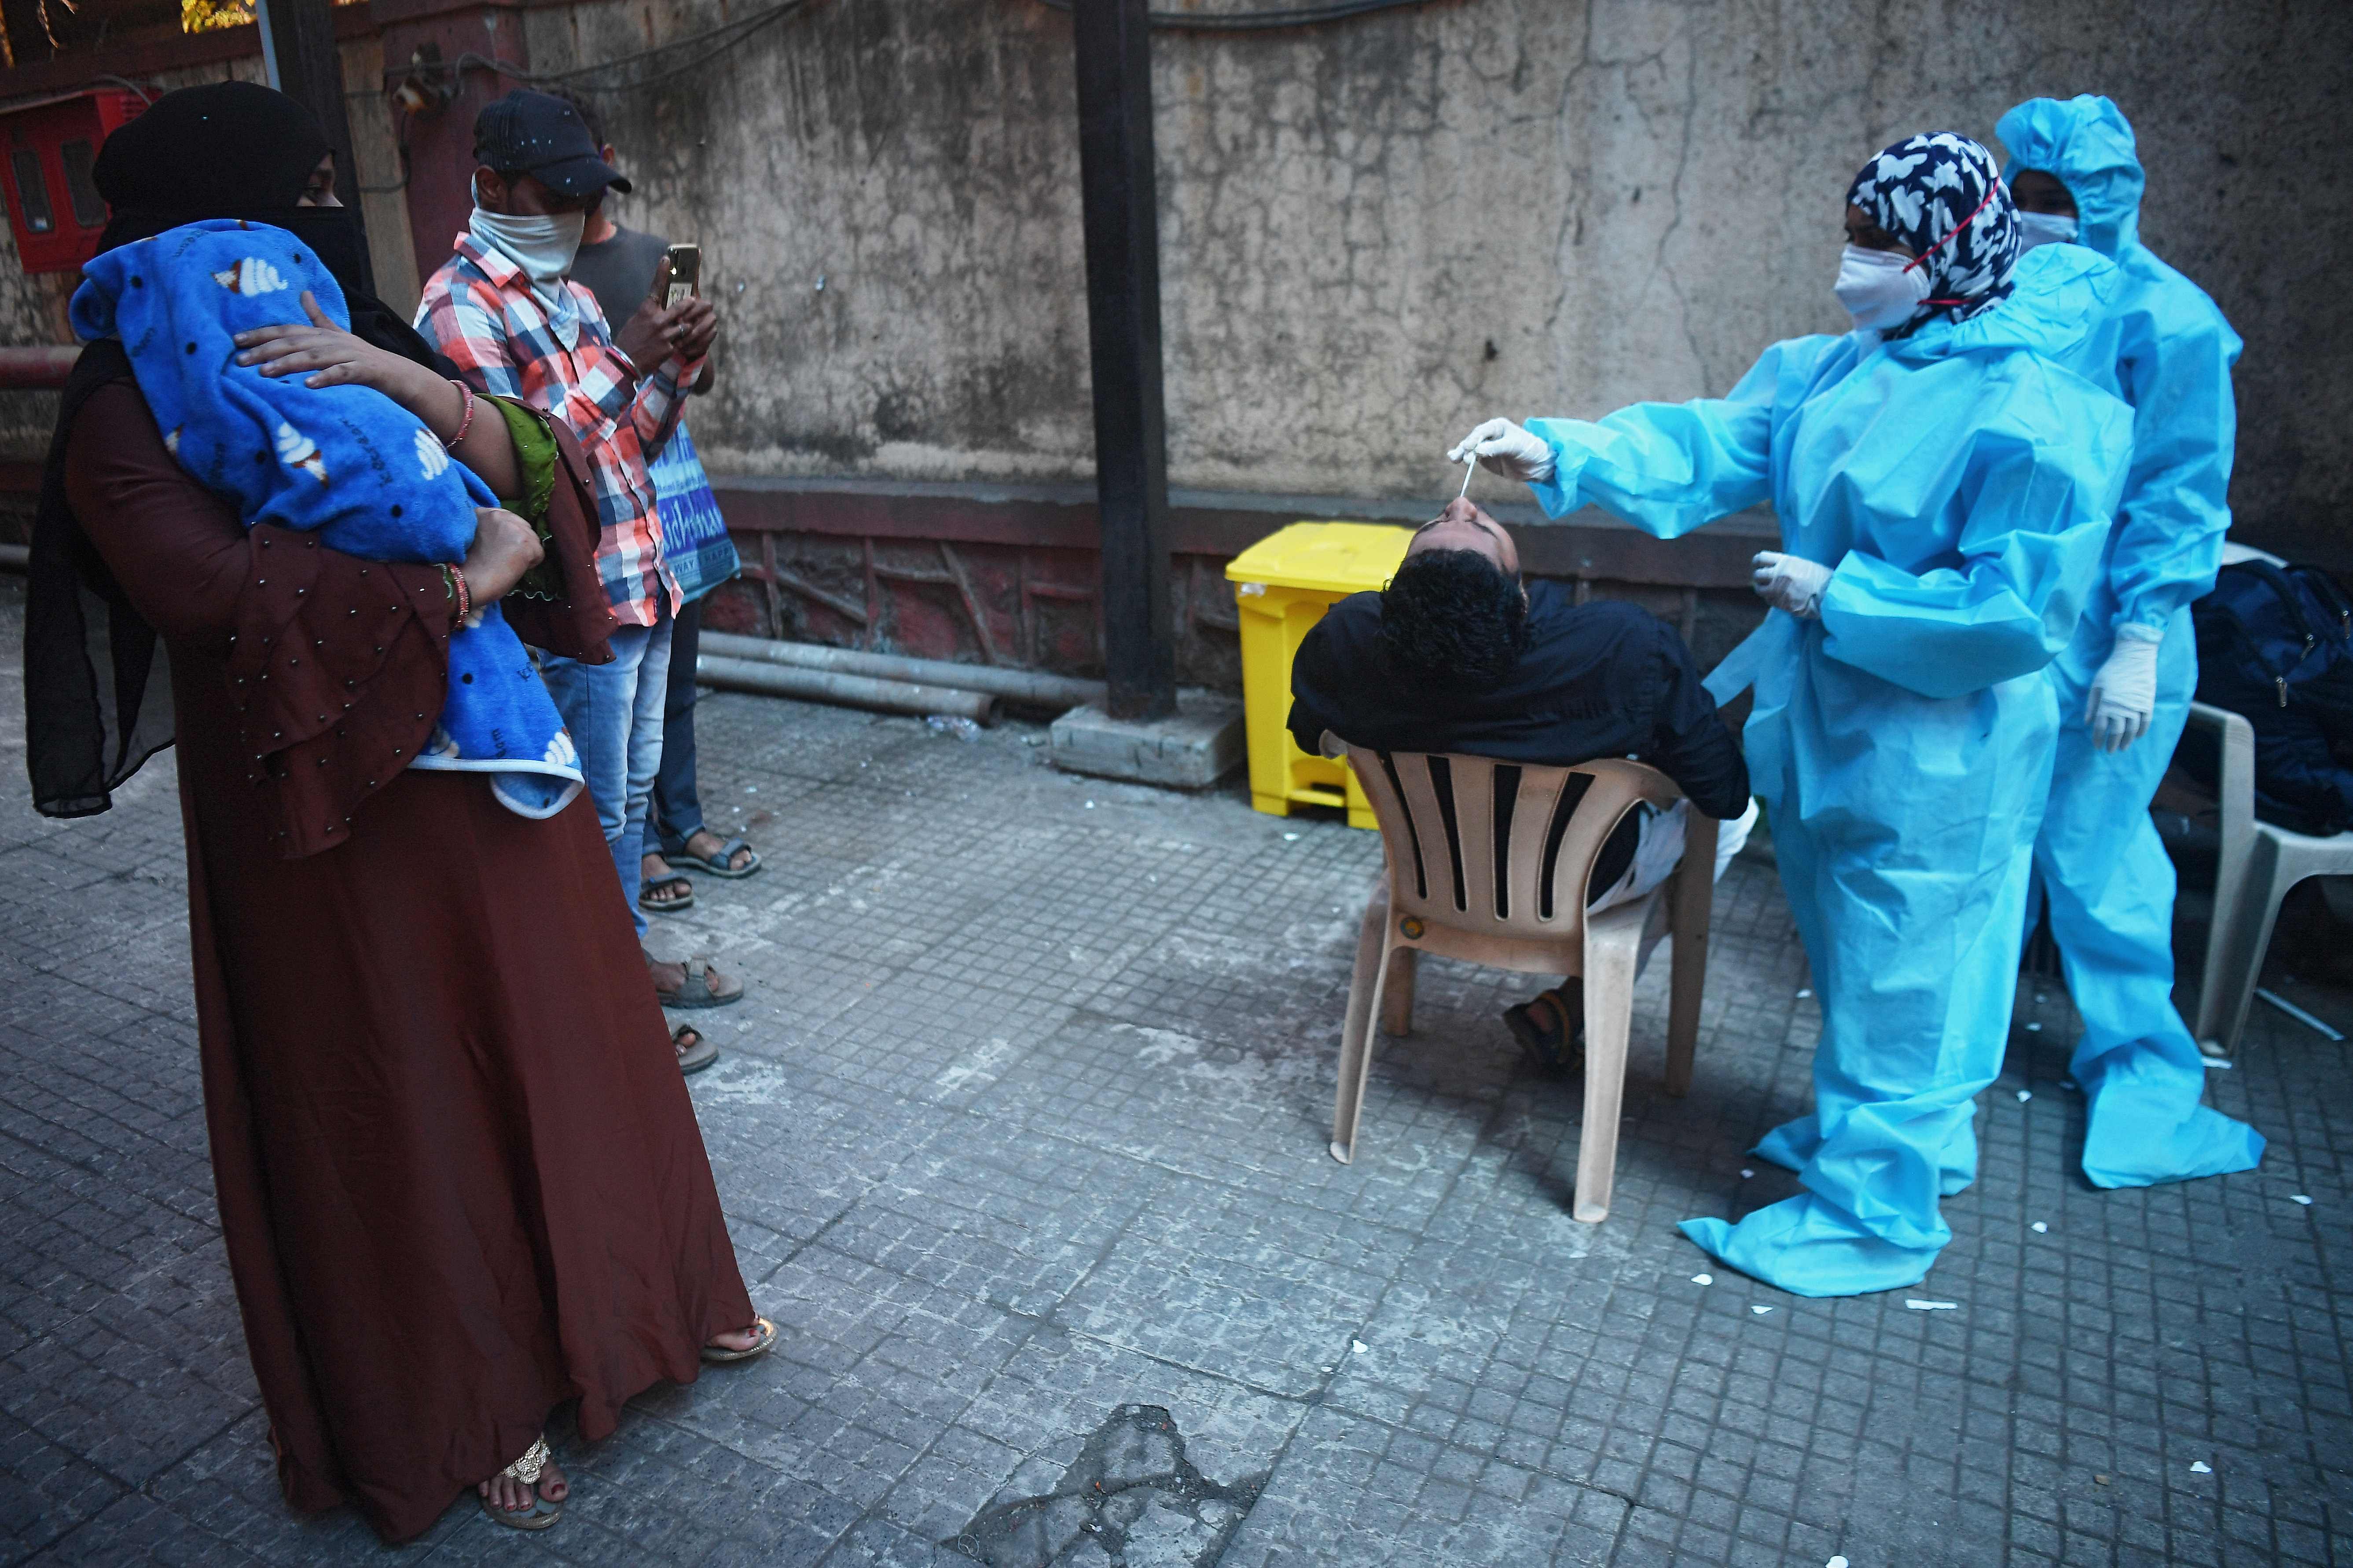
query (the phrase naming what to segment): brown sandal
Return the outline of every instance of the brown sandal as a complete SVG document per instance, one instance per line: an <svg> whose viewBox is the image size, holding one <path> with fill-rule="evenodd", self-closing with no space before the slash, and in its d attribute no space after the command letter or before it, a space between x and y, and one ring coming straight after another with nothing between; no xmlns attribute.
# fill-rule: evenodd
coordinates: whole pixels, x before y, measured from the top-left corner
<svg viewBox="0 0 2353 1568"><path fill-rule="evenodd" d="M691 1009L723 1006L740 1001L745 994L742 983L734 982L732 990L722 991L712 984L718 973L708 956L697 954L682 962L683 980L676 990L666 990L657 982L655 988L659 1005L673 1009Z"/></svg>

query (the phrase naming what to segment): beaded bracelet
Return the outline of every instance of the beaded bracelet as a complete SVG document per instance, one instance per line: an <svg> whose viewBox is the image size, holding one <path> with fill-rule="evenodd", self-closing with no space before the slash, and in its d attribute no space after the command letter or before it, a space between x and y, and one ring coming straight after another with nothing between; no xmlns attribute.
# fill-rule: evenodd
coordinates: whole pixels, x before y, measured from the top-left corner
<svg viewBox="0 0 2353 1568"><path fill-rule="evenodd" d="M445 441L445 449L453 449L466 438L476 413L476 397L468 384L456 378L448 378L451 384L459 390L463 402L460 423L455 434Z"/></svg>
<svg viewBox="0 0 2353 1568"><path fill-rule="evenodd" d="M462 624L470 612L470 588L459 567L445 563L440 566L445 581L445 589L454 605L453 624Z"/></svg>

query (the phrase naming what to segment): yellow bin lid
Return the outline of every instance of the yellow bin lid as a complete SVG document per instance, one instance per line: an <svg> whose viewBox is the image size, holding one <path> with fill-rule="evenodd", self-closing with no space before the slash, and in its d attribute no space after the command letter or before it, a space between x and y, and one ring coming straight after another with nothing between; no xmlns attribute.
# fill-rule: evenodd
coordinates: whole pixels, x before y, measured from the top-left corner
<svg viewBox="0 0 2353 1568"><path fill-rule="evenodd" d="M1232 581L1345 594L1381 589L1401 563L1414 531L1401 526L1310 521L1293 523L1262 539L1229 563L1226 575Z"/></svg>

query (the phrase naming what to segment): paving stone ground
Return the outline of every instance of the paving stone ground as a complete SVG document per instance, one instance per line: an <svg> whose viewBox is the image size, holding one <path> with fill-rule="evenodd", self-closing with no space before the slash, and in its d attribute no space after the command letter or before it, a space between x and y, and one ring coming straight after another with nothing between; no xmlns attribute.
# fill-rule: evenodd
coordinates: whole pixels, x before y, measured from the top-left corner
<svg viewBox="0 0 2353 1568"><path fill-rule="evenodd" d="M541 1537L498 1530L466 1502L397 1554L347 1514L297 1520L280 1502L211 1201L188 980L181 837L168 754L96 820L52 824L26 806L14 662L0 698L0 1563L318 1563L408 1561L969 1566L951 1540L1005 1563L1223 1564L2353 1564L2349 1050L2265 1010L2214 1099L2274 1140L2262 1172L2150 1192L2096 1193L2075 1173L2082 1105L2061 1083L2074 1022L2056 984L2026 989L2005 1075L1981 1103L1982 1179L1945 1208L1957 1239L1919 1291L1841 1301L1799 1300L1713 1267L1672 1228L1685 1215L1745 1213L1793 1189L1743 1150L1804 1105L1819 1016L1770 862L1737 862L1722 886L1695 1087L1680 1101L1661 1091L1663 963L1642 986L1614 1212L1598 1227L1567 1217L1580 1095L1522 1069L1496 1014L1520 991L1510 976L1429 963L1413 1037L1382 1045L1353 1167L1324 1152L1354 921L1379 857L1375 837L1327 821L1259 816L1233 792L1196 798L1061 777L1041 764L1041 730L1008 724L968 744L908 721L730 695L702 709L703 786L716 824L749 833L769 862L754 879L700 882L697 908L659 933L744 973L752 999L709 1020L727 1055L692 1090L753 1294L783 1329L770 1360L644 1396L608 1442L558 1441L576 1487L566 1520ZM16 640L22 584L2 580L0 639ZM2306 1005L2353 1021L2353 996L2303 986Z"/></svg>

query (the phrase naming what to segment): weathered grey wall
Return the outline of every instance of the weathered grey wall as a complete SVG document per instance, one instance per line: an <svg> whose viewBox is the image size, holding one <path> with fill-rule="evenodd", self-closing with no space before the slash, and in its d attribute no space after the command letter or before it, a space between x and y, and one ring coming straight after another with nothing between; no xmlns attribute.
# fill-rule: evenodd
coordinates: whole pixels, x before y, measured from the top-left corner
<svg viewBox="0 0 2353 1568"><path fill-rule="evenodd" d="M1306 31L1223 37L1161 33L1155 39L1172 480L1200 487L1393 497L1440 492L1442 446L1477 416L1599 412L1626 400L1721 392L1774 337L1843 324L1831 298L1842 184L1871 150L1912 129L1954 127L1988 138L1999 112L2023 95L2105 90L2137 121L2151 177L2147 237L2212 291L2247 339L2237 500L2248 535L2353 564L2334 531L2353 497L2353 333L2345 302L2353 8L2340 0L1962 0L1910 5L1854 0L1439 0L1424 8ZM724 384L695 415L699 440L718 464L750 471L950 478L1082 476L1089 470L1084 322L1069 21L1030 0L824 0L668 89L602 100L640 188L627 220L701 241L729 317ZM717 21L716 0L653 8L634 1L531 12L534 64L592 62Z"/></svg>

